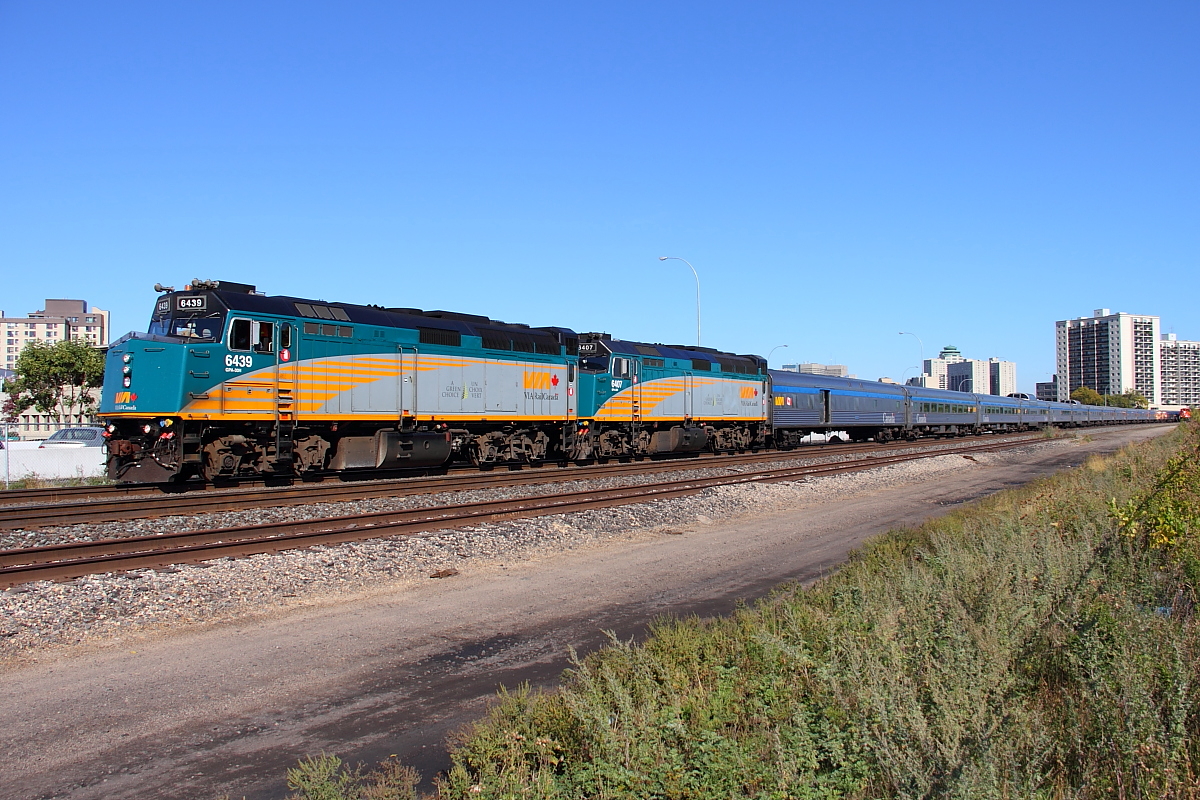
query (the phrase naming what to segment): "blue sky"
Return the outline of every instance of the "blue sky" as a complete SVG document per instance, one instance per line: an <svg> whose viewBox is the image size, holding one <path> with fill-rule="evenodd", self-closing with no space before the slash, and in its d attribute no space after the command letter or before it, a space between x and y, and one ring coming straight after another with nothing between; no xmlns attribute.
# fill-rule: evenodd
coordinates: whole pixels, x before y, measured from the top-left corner
<svg viewBox="0 0 1200 800"><path fill-rule="evenodd" d="M771 364L800 360L844 363L863 378L911 376L919 358L916 331L928 355L951 343L970 357L1015 359L1022 389L1053 372L1053 321L1105 308L1162 315L1164 330L1200 339L1196 259L1200 246L1200 6L1193 2L1125 3L558 3L31 3L0 1L0 308L23 315L51 296L77 297L113 311L117 332L146 327L156 281L180 285L197 276L255 283L264 291L332 300L458 310L537 325L556 324L652 341L694 343L694 283L685 265L656 256L687 257L702 276L704 345L764 354L779 343Z"/></svg>

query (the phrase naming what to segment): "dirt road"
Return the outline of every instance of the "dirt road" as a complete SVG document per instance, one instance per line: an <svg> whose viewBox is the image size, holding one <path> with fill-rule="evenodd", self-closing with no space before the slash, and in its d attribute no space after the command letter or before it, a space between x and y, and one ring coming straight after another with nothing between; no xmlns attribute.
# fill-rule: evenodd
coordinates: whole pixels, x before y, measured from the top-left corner
<svg viewBox="0 0 1200 800"><path fill-rule="evenodd" d="M1088 439L1044 444L948 470L839 499L733 520L698 520L671 533L660 531L517 563L478 565L450 579L408 583L377 595L81 653L67 653L9 671L0 686L0 798L111 798L282 797L284 772L300 756L326 751L371 762L394 753L429 776L447 764L443 741L449 732L478 715L499 685L551 685L566 665L568 646L586 650L602 642L604 629L625 637L641 634L647 622L662 613L726 613L738 600L756 598L781 581L817 579L867 538L897 526L917 523L954 505L1078 464L1086 455L1165 433L1169 425L1102 430Z"/></svg>

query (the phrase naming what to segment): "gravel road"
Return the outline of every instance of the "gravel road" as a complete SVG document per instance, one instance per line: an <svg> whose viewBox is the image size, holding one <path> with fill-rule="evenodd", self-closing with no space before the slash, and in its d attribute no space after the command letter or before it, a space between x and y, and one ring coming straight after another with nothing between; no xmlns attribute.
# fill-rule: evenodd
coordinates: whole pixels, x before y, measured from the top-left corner
<svg viewBox="0 0 1200 800"><path fill-rule="evenodd" d="M782 580L810 580L831 569L868 536L936 514L943 508L1079 463L1087 455L1167 432L1168 426L1137 426L972 457L949 455L857 473L782 484L723 487L696 496L587 512L216 562L206 565L92 578L0 593L0 667L5 673L0 697L0 798L99 798L282 797L282 773L297 757L325 750L368 761L396 752L428 774L445 765L445 734L477 714L499 684L553 685L569 646L588 649L602 642L604 629L635 636L659 613L724 613L737 599L757 597Z"/></svg>

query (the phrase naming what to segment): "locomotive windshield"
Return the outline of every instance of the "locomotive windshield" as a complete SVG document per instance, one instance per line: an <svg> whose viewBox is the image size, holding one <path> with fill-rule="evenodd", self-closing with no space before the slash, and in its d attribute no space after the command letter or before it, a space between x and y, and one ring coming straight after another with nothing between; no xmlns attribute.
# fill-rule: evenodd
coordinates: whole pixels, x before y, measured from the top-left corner
<svg viewBox="0 0 1200 800"><path fill-rule="evenodd" d="M579 361L579 366L582 371L599 373L606 372L609 367L610 356L607 353L602 355L594 355L581 357Z"/></svg>
<svg viewBox="0 0 1200 800"><path fill-rule="evenodd" d="M215 314L213 315L203 315L177 316L153 319L150 324L148 333L176 337L192 340L203 341L216 341L221 338L224 326L224 315Z"/></svg>

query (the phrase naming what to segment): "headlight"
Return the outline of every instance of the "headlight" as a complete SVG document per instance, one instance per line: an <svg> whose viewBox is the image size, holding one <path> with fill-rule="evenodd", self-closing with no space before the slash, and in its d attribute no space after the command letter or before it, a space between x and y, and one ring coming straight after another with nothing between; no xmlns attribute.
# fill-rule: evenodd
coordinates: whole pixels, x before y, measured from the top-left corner
<svg viewBox="0 0 1200 800"><path fill-rule="evenodd" d="M149 434L153 430L153 426L148 423L142 426L143 433Z"/></svg>
<svg viewBox="0 0 1200 800"><path fill-rule="evenodd" d="M124 388L129 388L131 385L131 378L128 374L122 379L122 384Z"/></svg>
<svg viewBox="0 0 1200 800"><path fill-rule="evenodd" d="M131 367L127 365L122 368L122 373L125 375L130 375L131 373Z"/></svg>
<svg viewBox="0 0 1200 800"><path fill-rule="evenodd" d="M122 356L122 361L127 364L131 362L132 358L132 354L127 353Z"/></svg>

